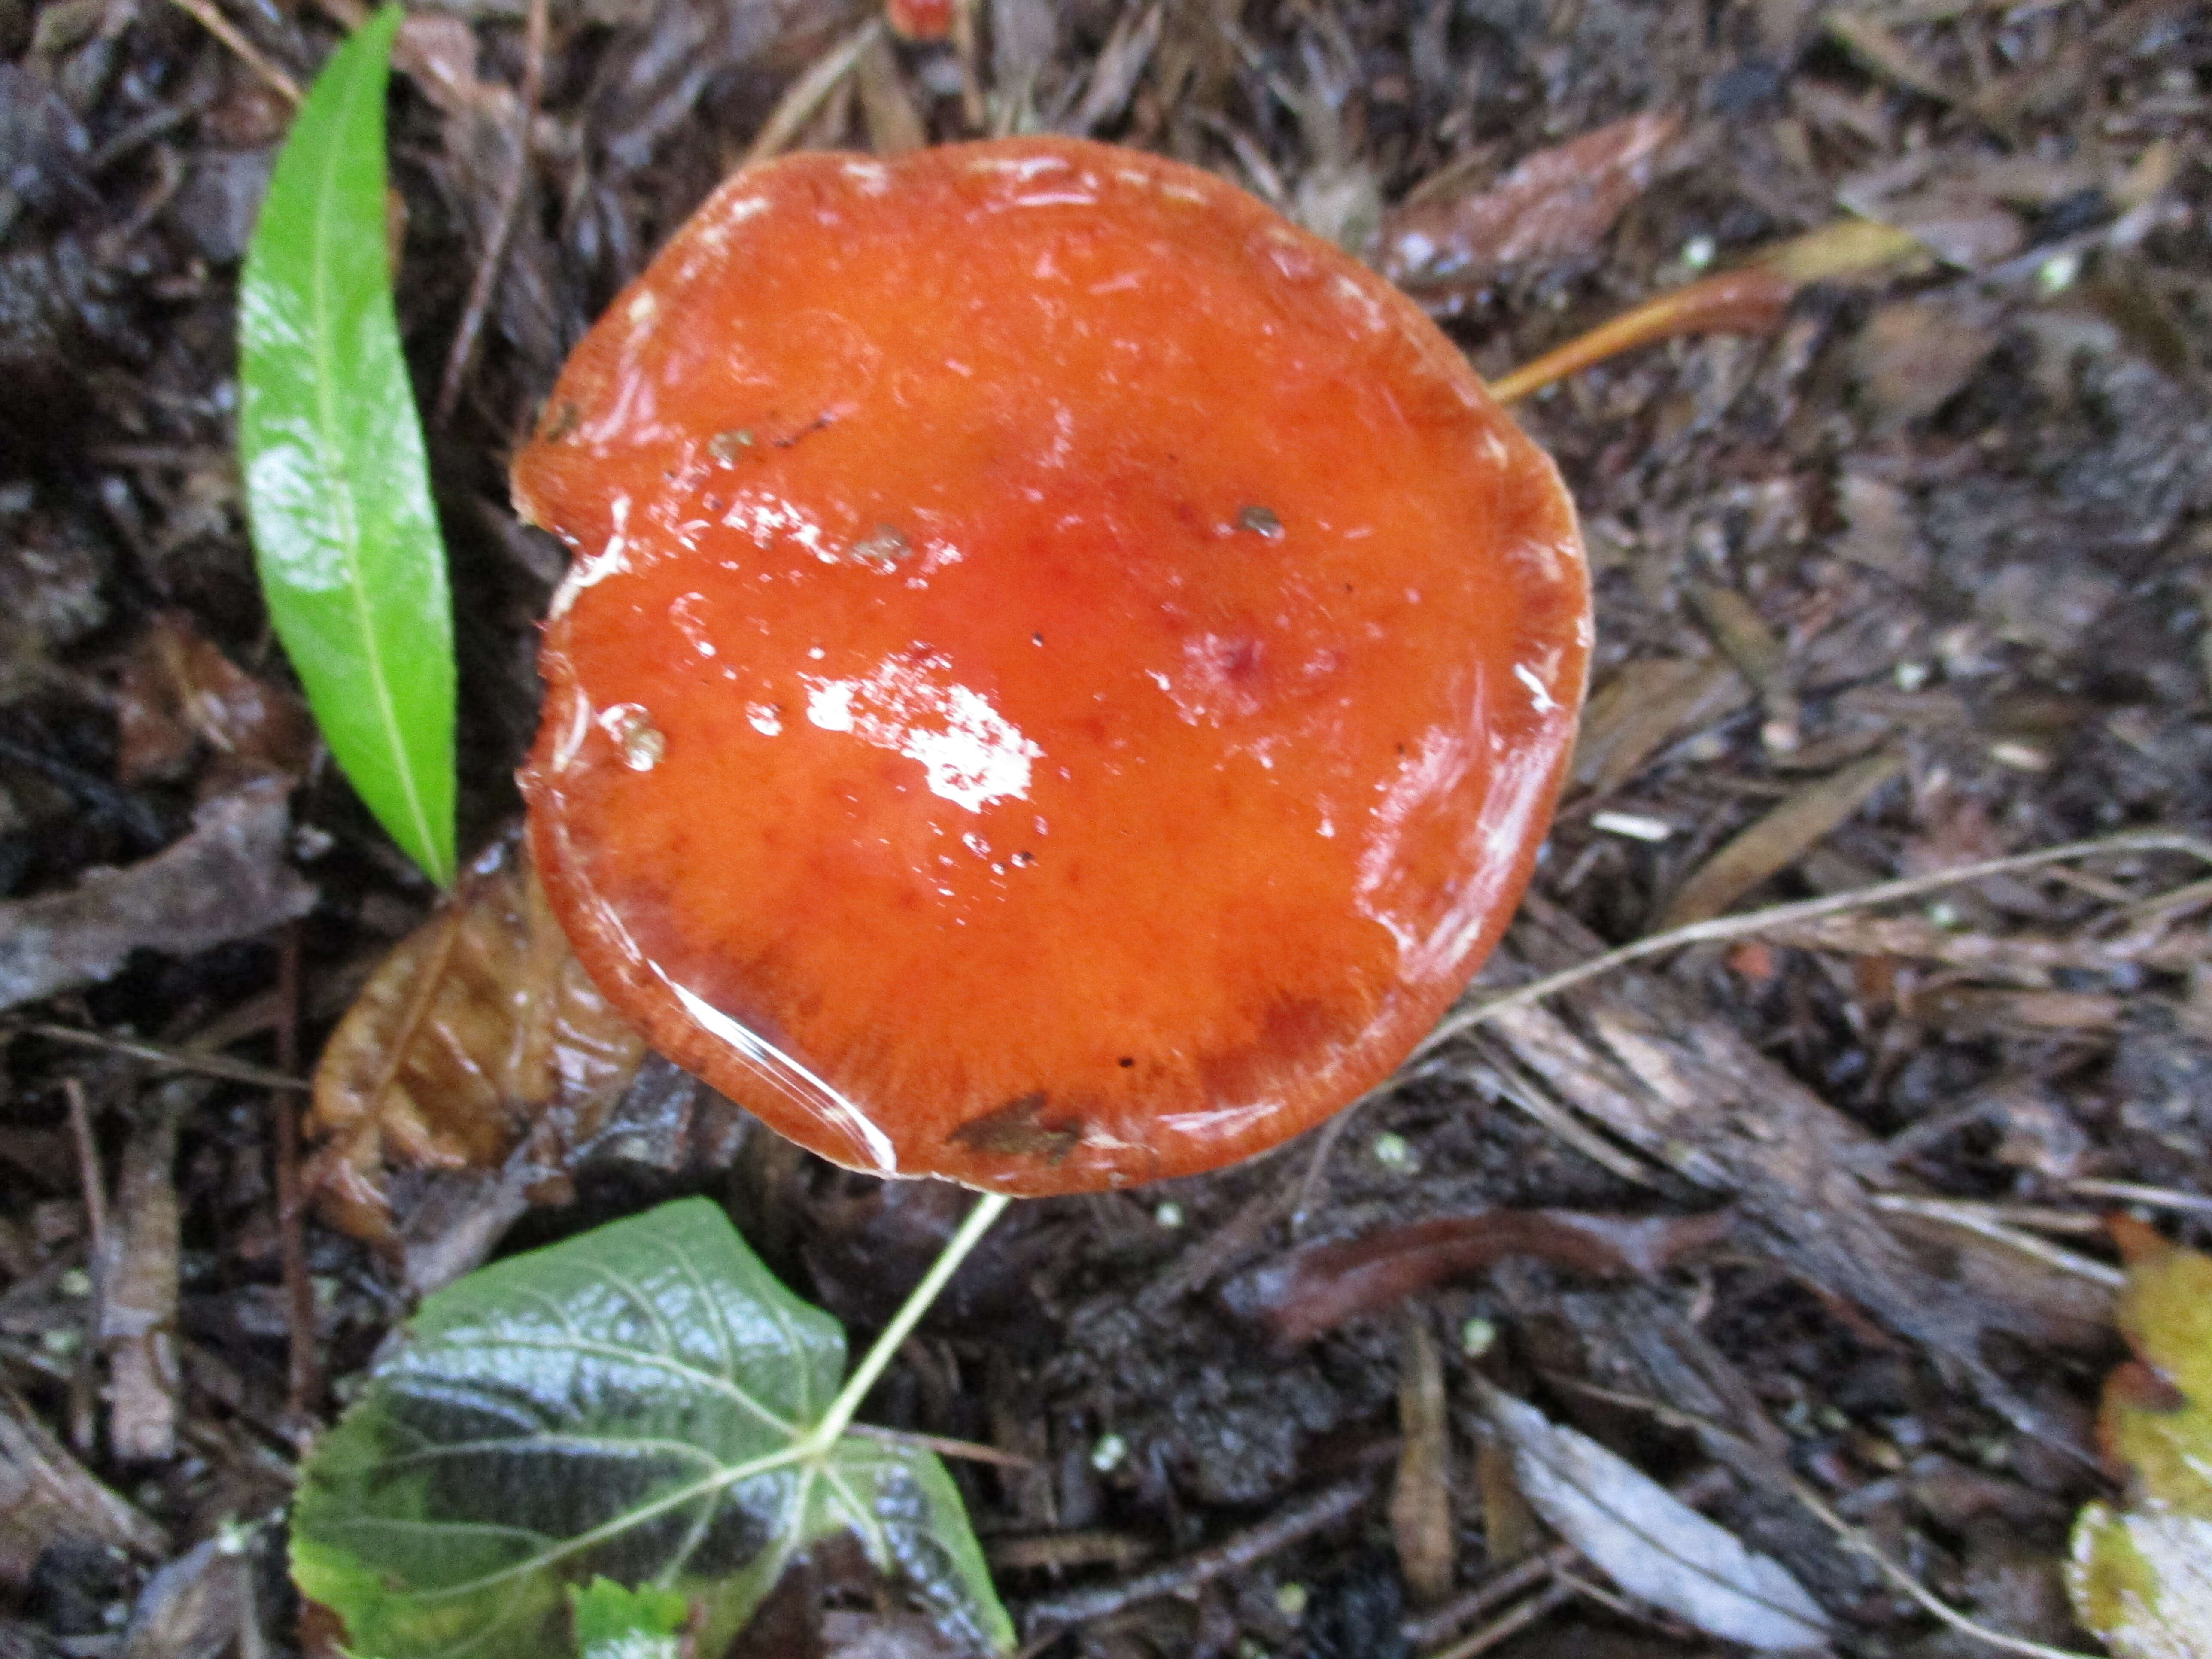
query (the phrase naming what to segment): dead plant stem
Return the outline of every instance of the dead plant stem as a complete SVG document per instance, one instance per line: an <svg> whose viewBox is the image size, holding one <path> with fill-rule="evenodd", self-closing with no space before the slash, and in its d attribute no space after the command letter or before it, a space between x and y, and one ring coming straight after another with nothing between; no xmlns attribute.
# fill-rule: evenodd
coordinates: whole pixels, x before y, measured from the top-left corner
<svg viewBox="0 0 2212 1659"><path fill-rule="evenodd" d="M210 0L172 0L173 3L200 23L245 64L295 108L304 97L297 82L240 33Z"/></svg>
<svg viewBox="0 0 2212 1659"><path fill-rule="evenodd" d="M1732 940L1778 927L1811 921L1847 911L1914 898L1943 888L2081 858L2157 852L2179 853L2212 866L2212 843L2176 831L2136 831L2058 845L1805 901L1692 923L1639 939L1575 965L1480 1000L1448 1015L1414 1052L1416 1062L1460 1036L1510 1010L1531 1006L1569 988L1646 958L1695 945Z"/></svg>
<svg viewBox="0 0 2212 1659"><path fill-rule="evenodd" d="M272 1152L281 1271L286 1295L288 1333L287 1423L296 1432L307 1432L313 1421L322 1397L315 1299L306 1254L299 1110L287 1093L273 1091L270 1104L275 1124ZM279 1069L288 1074L296 1073L300 1061L299 1024L301 1000L301 955L300 923L294 921L283 929L279 956L279 1010L276 1036Z"/></svg>
<svg viewBox="0 0 2212 1659"><path fill-rule="evenodd" d="M109 1221L103 1171L91 1121L88 1100L82 1080L72 1076L62 1081L78 1166L92 1259L96 1264L106 1261Z"/></svg>
<svg viewBox="0 0 2212 1659"><path fill-rule="evenodd" d="M1798 1501L1833 1532L1846 1549L1866 1559L1882 1576L1927 1612L1959 1633L2006 1651L2027 1656L2027 1659L2094 1659L2093 1656L2006 1634L1980 1624L1953 1608L1886 1555L1868 1535L1839 1516L1801 1481L1793 1480L1790 1486Z"/></svg>
<svg viewBox="0 0 2212 1659"><path fill-rule="evenodd" d="M517 223L531 173L533 132L541 97L548 27L548 0L528 0L514 164L502 187L484 251L474 274L461 321L456 330L441 376L433 422L442 429L450 421L476 355L496 282Z"/></svg>

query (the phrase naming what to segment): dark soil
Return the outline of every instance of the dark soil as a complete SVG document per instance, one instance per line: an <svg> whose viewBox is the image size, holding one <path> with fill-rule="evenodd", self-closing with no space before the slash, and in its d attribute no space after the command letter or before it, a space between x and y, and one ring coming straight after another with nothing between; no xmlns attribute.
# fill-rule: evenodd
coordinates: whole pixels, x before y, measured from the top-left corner
<svg viewBox="0 0 2212 1659"><path fill-rule="evenodd" d="M1520 408L1577 496L1597 576L1599 651L1583 754L1525 919L1484 983L1508 985L1676 922L2133 829L2212 833L2212 16L2181 0L1978 4L1480 0L1333 6L987 0L974 52L902 44L799 125L807 148L1057 127L1181 155L1351 236L1415 199L1474 198L1525 156L1638 112L1672 112L1681 131L1616 218L1559 237L1541 258L1415 289L1493 376L1648 296L1853 212L1913 230L1938 257L1805 289L1775 332L1672 342L1586 372ZM2079 1647L2054 1576L2074 1509L2104 1489L2087 1425L2117 1347L2100 1212L2123 1199L2185 1243L2212 1234L2212 896L2186 856L2135 850L1929 892L1906 904L1651 959L1458 1041L1327 1129L1239 1169L1134 1193L1019 1206L903 1355L867 1415L1034 1458L957 1472L1016 1611L1183 1562L1182 1591L1088 1620L1050 1650L1085 1656L1437 1653L1503 1609L1448 1617L1405 1582L1424 1535L1384 1498L1409 1423L1401 1372L1424 1337L1443 1355L1449 1575L1463 1590L1498 1573L1521 1513L1475 1455L1476 1376L1537 1401L1667 1482L1728 1465L1705 1509L1804 1581L1855 1653L1966 1650L1788 1495L1794 1474L1925 1584L1994 1628ZM243 931L178 932L172 881L134 949L0 1013L0 1655L293 1651L281 1522L298 1450L408 1308L407 1269L313 1218L287 1287L275 1123L301 1098L204 1061L303 1070L371 968L433 901L326 763L293 791ZM182 7L151 0L0 1L0 934L97 866L141 866L240 787L223 730L282 749L267 712L212 724L158 688L161 639L211 644L233 667L192 682L246 700L291 683L259 607L233 451L235 279L289 104ZM866 9L838 0L555 0L520 210L504 222L526 48L518 0L459 0L411 26L392 97L399 313L424 410L433 410L488 246L501 267L431 451L458 593L465 844L500 834L535 716L534 630L562 555L509 515L504 471L568 348ZM536 1244L682 1190L715 1193L777 1270L864 1334L921 1271L958 1211L945 1188L887 1187L813 1163L656 1071L650 1101L682 1144L587 1158L497 1246ZM1230 1312L1221 1290L1300 1244L1494 1206L1735 1217L1730 1237L1647 1279L1602 1280L1526 1256L1447 1279L1282 1353ZM776 1598L750 1653L921 1653L933 1640L860 1565L830 1550ZM1499 1651L1690 1655L1712 1644L1671 1618L1569 1591ZM303 85L341 34L352 0L249 0L220 8L269 64ZM115 1334L123 1269L92 1250L167 1206L179 1217L157 1340ZM1363 1478L1376 1498L1212 1577L1206 1552ZM404 1176L391 1189L404 1220L439 1187ZM289 1368L303 1316L320 1377Z"/></svg>

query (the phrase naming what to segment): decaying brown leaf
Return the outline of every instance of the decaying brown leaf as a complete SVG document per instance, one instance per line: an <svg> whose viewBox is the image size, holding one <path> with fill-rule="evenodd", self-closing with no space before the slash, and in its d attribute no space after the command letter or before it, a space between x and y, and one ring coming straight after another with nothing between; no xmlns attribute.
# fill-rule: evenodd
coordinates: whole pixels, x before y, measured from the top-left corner
<svg viewBox="0 0 2212 1659"><path fill-rule="evenodd" d="M1895 430L1935 412L1962 389L1996 346L1996 337L1977 307L1943 298L1904 300L1882 307L1872 315L1854 348L1854 366L1877 429Z"/></svg>
<svg viewBox="0 0 2212 1659"><path fill-rule="evenodd" d="M1573 781L1604 797L1627 781L1662 744L1735 713L1751 700L1751 690L1739 673L1723 659L1659 657L1626 662L1590 697L1576 746Z"/></svg>
<svg viewBox="0 0 2212 1659"><path fill-rule="evenodd" d="M1759 884L1785 868L1831 833L1902 769L1902 756L1888 751L1868 757L1798 790L1721 848L1680 886L1657 923L1663 931L1717 915Z"/></svg>
<svg viewBox="0 0 2212 1659"><path fill-rule="evenodd" d="M15 1395L0 1390L0 1583L19 1590L26 1586L42 1552L58 1539L78 1539L108 1545L150 1559L166 1553L169 1542L162 1529L137 1509L86 1472Z"/></svg>
<svg viewBox="0 0 2212 1659"><path fill-rule="evenodd" d="M143 948L183 956L271 929L313 908L317 891L286 863L289 820L284 781L263 777L201 804L191 832L158 854L126 867L88 870L73 891L0 903L0 1008L106 978L118 970L131 951Z"/></svg>
<svg viewBox="0 0 2212 1659"><path fill-rule="evenodd" d="M1512 1255L1534 1255L1592 1275L1657 1274L1681 1256L1717 1241L1730 1225L1727 1212L1697 1216L1635 1218L1578 1212L1498 1208L1381 1229L1354 1238L1307 1247L1232 1279L1222 1290L1223 1299L1242 1317L1265 1323L1285 1346L1308 1342L1356 1316L1376 1312L1426 1287Z"/></svg>
<svg viewBox="0 0 2212 1659"><path fill-rule="evenodd" d="M1392 280L1408 286L1475 285L1512 268L1536 265L1588 253L1653 179L1662 152L1679 131L1679 120L1670 113L1631 117L1525 158L1485 191L1420 199L1387 216L1381 237L1381 265Z"/></svg>
<svg viewBox="0 0 2212 1659"><path fill-rule="evenodd" d="M1438 1347L1418 1311L1404 1322L1399 1396L1399 1414L1401 1449L1389 1510L1394 1541L1405 1583L1417 1606L1442 1601L1452 1589L1456 1551L1451 1500L1452 1480L1444 1382Z"/></svg>
<svg viewBox="0 0 2212 1659"><path fill-rule="evenodd" d="M327 1044L314 1079L312 1126L323 1143L307 1167L307 1186L334 1224L371 1242L392 1243L392 1220L383 1178L390 1168L495 1170L533 1127L550 1119L568 1147L587 1139L635 1073L646 1052L642 1040L610 1009L574 957L519 846L504 841L478 860L447 905L391 952L367 984Z"/></svg>
<svg viewBox="0 0 2212 1659"><path fill-rule="evenodd" d="M316 735L307 711L297 699L246 674L200 631L187 612L167 611L156 616L125 668L117 707L121 747L118 770L129 781L173 773L200 741L221 756L234 775L271 773L295 778L305 775L313 755Z"/></svg>

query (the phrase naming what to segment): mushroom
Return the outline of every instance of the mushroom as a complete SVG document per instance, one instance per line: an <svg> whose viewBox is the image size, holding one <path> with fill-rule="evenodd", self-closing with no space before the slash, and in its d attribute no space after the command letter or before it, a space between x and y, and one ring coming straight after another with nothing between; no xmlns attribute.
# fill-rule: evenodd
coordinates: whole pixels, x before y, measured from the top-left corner
<svg viewBox="0 0 2212 1659"><path fill-rule="evenodd" d="M726 180L574 350L513 475L520 510L575 550L544 629L545 714L522 781L542 878L586 969L659 1048L801 1144L847 1166L1028 1195L1122 1186L1224 1165L1314 1125L1387 1076L1460 991L1502 932L1529 873L1571 744L1590 644L1587 580L1571 504L1550 460L1493 404L1457 349L1382 279L1228 184L1186 165L1086 142L1044 137L942 147L888 161L808 153Z"/></svg>

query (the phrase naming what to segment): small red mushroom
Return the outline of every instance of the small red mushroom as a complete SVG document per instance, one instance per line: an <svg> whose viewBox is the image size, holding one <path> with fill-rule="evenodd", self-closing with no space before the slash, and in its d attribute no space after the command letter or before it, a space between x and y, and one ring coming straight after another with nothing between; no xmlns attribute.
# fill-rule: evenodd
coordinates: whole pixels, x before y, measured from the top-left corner
<svg viewBox="0 0 2212 1659"><path fill-rule="evenodd" d="M888 162L811 153L739 173L720 188L576 349L514 472L520 508L577 551L545 629L546 712L523 782L542 878L586 969L659 1048L802 1144L844 1165L1029 1195L1126 1185L1229 1164L1313 1125L1389 1074L1457 994L1501 933L1530 872L1571 739L1590 641L1586 577L1571 505L1549 459L1493 404L1457 349L1382 279L1214 176L1151 155L1064 138L939 147Z"/></svg>

